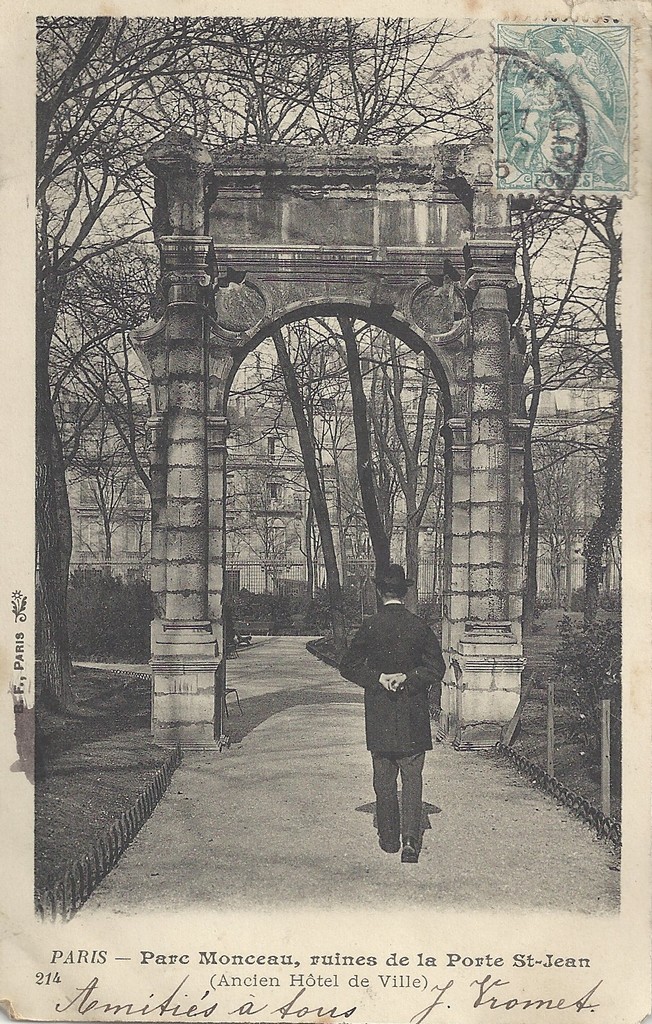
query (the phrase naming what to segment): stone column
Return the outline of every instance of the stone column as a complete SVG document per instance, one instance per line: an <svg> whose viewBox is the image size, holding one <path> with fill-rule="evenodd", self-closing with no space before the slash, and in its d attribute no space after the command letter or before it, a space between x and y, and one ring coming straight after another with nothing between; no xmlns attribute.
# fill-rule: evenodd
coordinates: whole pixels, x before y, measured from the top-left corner
<svg viewBox="0 0 652 1024"><path fill-rule="evenodd" d="M165 342L167 357L165 560L165 601L164 618L153 623L152 649L153 695L152 730L161 741L181 741L186 748L215 747L215 688L221 650L208 607L208 467L206 425L207 306L210 283L211 238L203 236L172 236L159 237L163 268L162 285L168 291L165 318Z"/></svg>
<svg viewBox="0 0 652 1024"><path fill-rule="evenodd" d="M226 497L227 481L226 470L229 423L226 417L211 413L207 418L207 449L209 481L208 510L208 601L210 618L215 624L221 651L225 650L223 603L224 599L226 555ZM223 657L218 671L215 704L215 720L216 736L223 736L223 697L226 684L226 659Z"/></svg>
<svg viewBox="0 0 652 1024"><path fill-rule="evenodd" d="M520 622L511 618L515 610L510 599L510 559L514 557L511 488L510 423L510 322L516 286L513 270L513 247L510 242L477 239L467 245L467 292L472 326L472 377L470 421L468 551L469 567L468 617L452 658L457 681L457 704L454 742L461 748L493 745L516 708L520 693L520 677L524 663L520 641ZM519 551L516 564L522 563Z"/></svg>
<svg viewBox="0 0 652 1024"><path fill-rule="evenodd" d="M510 453L510 497L508 551L508 575L507 584L509 605L508 614L512 630L519 644L522 643L522 621L524 580L523 547L521 532L521 518L524 488L524 448L526 434L529 428L529 420L511 416L509 423Z"/></svg>
<svg viewBox="0 0 652 1024"><path fill-rule="evenodd" d="M166 419L164 414L158 413L149 417L147 423L151 486L151 542L150 583L153 601L154 619L162 619L165 614L166 576L166 547L165 506L167 485L166 430Z"/></svg>
<svg viewBox="0 0 652 1024"><path fill-rule="evenodd" d="M448 418L444 428L446 439L445 504L447 510L444 542L445 580L443 598L442 644L447 660L454 667L451 675L447 675L442 682L442 715L441 728L445 734L455 736L458 717L458 693L455 666L456 651L469 616L470 562L469 548L470 542L470 419L460 416Z"/></svg>

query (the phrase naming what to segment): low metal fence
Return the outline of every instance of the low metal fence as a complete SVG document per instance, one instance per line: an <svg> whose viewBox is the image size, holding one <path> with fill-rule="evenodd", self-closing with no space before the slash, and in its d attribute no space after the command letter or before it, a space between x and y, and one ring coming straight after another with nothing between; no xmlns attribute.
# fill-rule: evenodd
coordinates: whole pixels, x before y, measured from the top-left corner
<svg viewBox="0 0 652 1024"><path fill-rule="evenodd" d="M609 840L616 848L620 848L622 841L622 832L621 823L611 817L588 800L569 789L540 765L533 762L500 741L495 747L496 753L505 757L536 786L555 798L559 803L565 806L595 830L599 837Z"/></svg>
<svg viewBox="0 0 652 1024"><path fill-rule="evenodd" d="M524 687L519 704L511 720L503 729L501 741L496 744L496 752L506 757L537 786L556 799L596 830L598 835L609 840L618 848L621 844L621 823L611 816L612 802L612 724L620 728L620 719L610 699L600 700L600 807L567 787L555 776L556 744L555 716L556 682L552 675L546 680L546 765L538 764L516 750L512 747L529 697L536 683L536 676L534 672Z"/></svg>
<svg viewBox="0 0 652 1024"><path fill-rule="evenodd" d="M177 745L132 806L126 810L106 828L105 833L95 840L91 849L69 865L58 878L51 879L45 887L35 889L35 909L37 917L43 920L70 920L87 900L102 880L108 875L150 816L169 786L172 776L182 759L181 745Z"/></svg>

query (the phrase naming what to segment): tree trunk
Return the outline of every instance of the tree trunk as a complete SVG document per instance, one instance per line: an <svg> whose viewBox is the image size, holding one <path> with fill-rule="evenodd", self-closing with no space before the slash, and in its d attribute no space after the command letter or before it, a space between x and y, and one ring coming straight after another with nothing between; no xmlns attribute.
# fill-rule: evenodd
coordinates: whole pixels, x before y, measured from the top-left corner
<svg viewBox="0 0 652 1024"><path fill-rule="evenodd" d="M570 612L572 605L573 579L573 547L571 530L567 530L565 534L565 548L566 570L566 586L565 609Z"/></svg>
<svg viewBox="0 0 652 1024"><path fill-rule="evenodd" d="M344 585L347 585L349 576L348 569L348 563L346 547L346 536L343 524L341 482L340 475L337 464L334 465L336 501L337 525L338 542L340 558L341 578Z"/></svg>
<svg viewBox="0 0 652 1024"><path fill-rule="evenodd" d="M406 517L405 551L406 559L406 574L408 579L412 581L407 593L405 603L409 610L416 613L418 602L419 543L419 526L416 520L416 511L408 507Z"/></svg>
<svg viewBox="0 0 652 1024"><path fill-rule="evenodd" d="M600 586L603 579L605 552L610 539L620 520L622 492L621 469L622 465L621 436L622 425L621 418L621 402L618 398L607 441L607 452L603 472L602 493L600 497L600 512L585 540L585 591L584 624L586 628L594 622L598 611Z"/></svg>
<svg viewBox="0 0 652 1024"><path fill-rule="evenodd" d="M527 432L524 449L524 485L527 507L527 554L525 582L523 600L522 627L524 635L530 635L533 630L536 613L536 603L538 586L537 575L539 528L539 508L538 497L532 459L531 440L531 430Z"/></svg>
<svg viewBox="0 0 652 1024"><path fill-rule="evenodd" d="M342 652L346 644L346 629L342 591L332 531L326 498L322 485L316 460L314 440L306 417L302 399L288 351L280 331L274 331L273 337L279 362L288 396L293 413L312 502L315 519L318 527L324 561L334 641L337 649Z"/></svg>
<svg viewBox="0 0 652 1024"><path fill-rule="evenodd" d="M363 507L376 564L376 571L382 571L390 562L390 545L378 504L374 479L366 399L363 386L358 347L353 333L352 322L348 318L340 317L339 324L345 344L348 372L351 388L353 421L356 444L356 462Z"/></svg>
<svg viewBox="0 0 652 1024"><path fill-rule="evenodd" d="M55 319L49 313L42 286L37 291L36 342L36 540L38 565L37 586L37 649L41 665L41 680L44 694L55 707L64 708L72 703L71 672L67 617L67 594L69 567L72 548L72 530L61 442L52 405L48 371L50 342Z"/></svg>
<svg viewBox="0 0 652 1024"><path fill-rule="evenodd" d="M315 589L315 570L312 539L313 521L312 501L310 497L308 500L305 527L306 560L307 574L307 595L310 600L314 599Z"/></svg>

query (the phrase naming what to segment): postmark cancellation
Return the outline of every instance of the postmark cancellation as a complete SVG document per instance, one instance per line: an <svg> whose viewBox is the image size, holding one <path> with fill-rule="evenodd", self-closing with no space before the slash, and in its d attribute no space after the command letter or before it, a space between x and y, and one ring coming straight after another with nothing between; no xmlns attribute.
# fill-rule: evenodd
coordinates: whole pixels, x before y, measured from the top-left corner
<svg viewBox="0 0 652 1024"><path fill-rule="evenodd" d="M625 24L581 25L564 23L502 24L496 25L496 83L495 96L496 184L500 190L516 192L545 190L602 194L626 194L630 188L630 137L631 27Z"/></svg>

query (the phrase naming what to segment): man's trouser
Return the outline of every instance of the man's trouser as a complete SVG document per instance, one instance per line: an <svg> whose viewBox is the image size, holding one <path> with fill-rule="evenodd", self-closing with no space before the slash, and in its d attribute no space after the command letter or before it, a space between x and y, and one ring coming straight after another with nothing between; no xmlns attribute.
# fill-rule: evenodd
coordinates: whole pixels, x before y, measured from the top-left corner
<svg viewBox="0 0 652 1024"><path fill-rule="evenodd" d="M402 834L419 840L421 836L422 794L422 774L426 753L410 754L383 754L372 752L373 770L373 783L376 796L377 823L380 840L389 845L397 841L402 828ZM402 806L400 815L397 791L397 778L400 770L402 789Z"/></svg>

